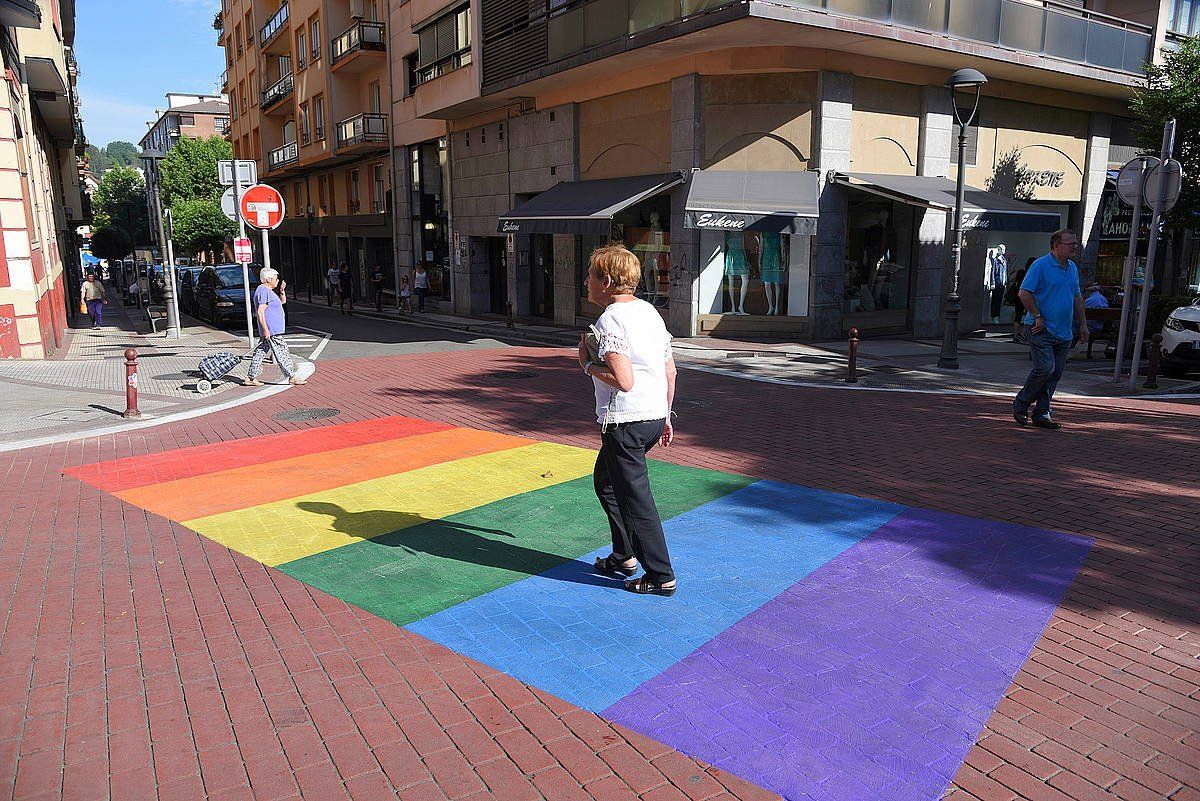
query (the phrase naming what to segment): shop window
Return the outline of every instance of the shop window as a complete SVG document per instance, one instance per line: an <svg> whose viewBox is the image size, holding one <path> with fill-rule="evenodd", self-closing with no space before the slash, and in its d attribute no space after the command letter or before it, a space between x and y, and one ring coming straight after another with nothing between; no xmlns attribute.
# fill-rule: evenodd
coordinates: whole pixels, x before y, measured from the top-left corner
<svg viewBox="0 0 1200 801"><path fill-rule="evenodd" d="M719 307L722 313L739 316L756 315L787 315L789 306L788 297L792 241L792 236L770 232L748 232L738 231L719 234L723 240L719 254L713 258L718 261L723 272L720 288Z"/></svg>
<svg viewBox="0 0 1200 801"><path fill-rule="evenodd" d="M849 205L843 310L845 315L862 315L861 324L868 327L885 328L902 328L906 326L916 214L913 207L902 203L869 199L853 199Z"/></svg>

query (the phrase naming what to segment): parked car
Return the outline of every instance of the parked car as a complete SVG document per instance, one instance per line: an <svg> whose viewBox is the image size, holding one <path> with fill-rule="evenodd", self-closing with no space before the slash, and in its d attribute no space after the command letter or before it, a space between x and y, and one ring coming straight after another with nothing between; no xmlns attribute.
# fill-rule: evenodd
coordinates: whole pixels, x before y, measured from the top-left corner
<svg viewBox="0 0 1200 801"><path fill-rule="evenodd" d="M247 298L243 282L242 266L238 264L223 264L204 268L196 278L195 297L197 316L214 324L239 323L245 321ZM249 275L251 294L259 284L258 265L250 265Z"/></svg>
<svg viewBox="0 0 1200 801"><path fill-rule="evenodd" d="M1164 375L1171 377L1183 377L1188 371L1200 371L1200 297L1196 297L1190 306L1176 308L1168 317L1162 330L1162 361L1161 368Z"/></svg>
<svg viewBox="0 0 1200 801"><path fill-rule="evenodd" d="M176 266L177 283L179 294L179 306L181 311L192 316L198 316L198 311L196 293L196 283L203 266Z"/></svg>

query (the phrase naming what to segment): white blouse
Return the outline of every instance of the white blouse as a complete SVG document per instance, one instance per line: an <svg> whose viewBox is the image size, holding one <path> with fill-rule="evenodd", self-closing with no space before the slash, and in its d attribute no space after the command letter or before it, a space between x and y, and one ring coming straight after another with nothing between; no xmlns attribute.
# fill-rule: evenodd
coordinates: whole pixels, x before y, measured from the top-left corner
<svg viewBox="0 0 1200 801"><path fill-rule="evenodd" d="M665 419L669 412L667 393L666 362L671 356L671 338L657 309L642 299L625 302L614 302L607 307L595 324L599 334L599 355L602 360L607 353L620 353L629 358L633 366L634 382L631 391L623 392L594 378L597 423L606 424Z"/></svg>

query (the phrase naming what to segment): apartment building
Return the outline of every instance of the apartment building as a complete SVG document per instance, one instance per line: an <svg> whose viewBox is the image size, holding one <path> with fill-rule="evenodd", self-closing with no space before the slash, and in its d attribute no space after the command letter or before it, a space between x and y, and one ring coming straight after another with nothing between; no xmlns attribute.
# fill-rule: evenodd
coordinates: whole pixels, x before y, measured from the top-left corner
<svg viewBox="0 0 1200 801"><path fill-rule="evenodd" d="M1007 276L1046 251L1049 232L1068 225L1082 232L1084 275L1116 284L1125 251L1115 237L1102 236L1112 170L1137 151L1128 102L1146 64L1198 25L1196 0L1101 0L1079 3L1054 0L766 0L655 2L584 0L532 5L508 0L412 0L392 10L397 163L421 163L401 176L410 205L435 174L399 127L400 109L422 120L447 121L449 134L437 140L446 249L454 309L468 313L513 312L576 326L596 316L583 288L587 253L608 240L626 243L644 262L642 294L659 308L674 334L764 333L813 338L841 337L851 326L869 332L937 336L952 278L947 242L957 168L955 109L970 117L974 92L951 93L943 84L956 68L973 67L989 77L968 133L965 179L969 187L961 281L963 331L1007 323L1011 311L996 304Z"/></svg>
<svg viewBox="0 0 1200 801"><path fill-rule="evenodd" d="M0 2L0 44L8 91L0 92L0 286L0 358L46 358L62 346L68 317L77 313L79 280L79 241L74 230L89 221L90 209L80 188L85 146L76 88L78 69L71 49L75 34L75 3L71 0L58 0L54 3Z"/></svg>
<svg viewBox="0 0 1200 801"><path fill-rule="evenodd" d="M348 262L365 294L368 272L377 264L384 268L386 286L394 288L390 133L386 3L382 0L224 0L217 21L218 43L224 47L227 66L223 88L229 96L230 136L236 158L256 160L260 180L280 190L287 206L287 220L272 234L272 261L293 288L323 293L324 275L330 264Z"/></svg>
<svg viewBox="0 0 1200 801"><path fill-rule="evenodd" d="M165 95L167 103L165 110L156 110L155 120L147 122L148 131L138 144L141 149L155 150L165 154L176 144L180 137L204 139L214 136L225 137L229 123L229 107L226 95L199 95L172 92Z"/></svg>

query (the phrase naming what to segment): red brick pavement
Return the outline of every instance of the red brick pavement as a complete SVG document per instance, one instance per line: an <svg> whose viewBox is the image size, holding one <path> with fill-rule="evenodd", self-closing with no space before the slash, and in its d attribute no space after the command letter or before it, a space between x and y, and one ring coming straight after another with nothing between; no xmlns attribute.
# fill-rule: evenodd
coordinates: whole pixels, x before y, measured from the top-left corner
<svg viewBox="0 0 1200 801"><path fill-rule="evenodd" d="M307 387L212 417L0 456L0 583L4 624L0 655L0 790L20 799L335 799L604 799L766 798L769 794L446 650L61 474L63 467L326 424L282 423L270 416L287 407L338 406L340 422L400 414L580 445L595 445L587 385L562 350L520 349L327 362ZM1200 409L1182 404L1095 401L1060 404L1067 431L1052 433L1013 427L1003 400L789 388L684 371L680 391L679 446L659 454L661 458L960 513L1088 534L1098 543L1035 651L1006 694L947 794L954 799L1200 799L1200 668L1196 536L1200 491L1194 464ZM536 371L533 379L504 377L510 371Z"/></svg>

